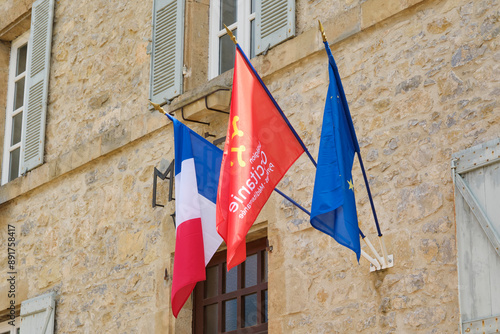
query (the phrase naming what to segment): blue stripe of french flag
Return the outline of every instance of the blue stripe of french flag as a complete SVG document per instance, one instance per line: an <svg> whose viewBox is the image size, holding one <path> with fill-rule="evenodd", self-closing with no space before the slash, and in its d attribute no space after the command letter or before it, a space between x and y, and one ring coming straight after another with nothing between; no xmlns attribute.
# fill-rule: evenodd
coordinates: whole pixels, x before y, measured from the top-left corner
<svg viewBox="0 0 500 334"><path fill-rule="evenodd" d="M174 122L175 146L175 189L176 211L176 240L171 300L173 313L175 318L193 290L197 282L205 279L205 268L223 240L216 231L216 201L219 177L222 158L222 150L209 142L169 115L166 115Z"/></svg>

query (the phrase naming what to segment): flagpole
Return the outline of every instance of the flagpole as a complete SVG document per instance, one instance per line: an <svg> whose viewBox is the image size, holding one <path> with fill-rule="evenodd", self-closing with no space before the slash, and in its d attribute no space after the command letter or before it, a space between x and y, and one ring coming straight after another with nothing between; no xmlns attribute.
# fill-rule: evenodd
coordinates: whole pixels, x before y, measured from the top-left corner
<svg viewBox="0 0 500 334"><path fill-rule="evenodd" d="M365 184L366 184L367 192L369 197L370 203L374 217L375 222L379 238L380 237L384 236L383 235L380 228L373 201L372 196L364 166L361 156L359 151L358 150L357 154L360 165L362 172Z"/></svg>
<svg viewBox="0 0 500 334"><path fill-rule="evenodd" d="M381 267L378 261L375 259L371 257L363 250L361 250L361 255L367 260L374 266L375 266L378 271L379 269L380 271Z"/></svg>
<svg viewBox="0 0 500 334"><path fill-rule="evenodd" d="M340 91L341 99L344 108L344 112L346 117L349 121L350 128L350 132L360 164L364 180L366 185L367 191L377 230L379 237L382 237L381 229L380 228L373 201L372 196L363 162L360 153L359 145L354 131L352 119L350 115L347 103L345 99L345 93L341 84L338 79L336 75L337 86ZM319 20L319 28L321 32L323 40L329 59L330 65L336 68L334 60L329 47L323 27Z"/></svg>
<svg viewBox="0 0 500 334"><path fill-rule="evenodd" d="M380 244L382 249L383 254L385 263L388 264L388 257L382 232L381 231L373 200L366 173L362 159L359 146L354 129L352 119L350 115L342 84L338 75L338 68L337 71L334 71L336 82L337 80L337 86L340 91L341 100L344 107L344 113L346 118L350 121L349 123L350 133L353 140L362 172L368 195L377 230ZM336 65L330 50L323 27L320 21L318 19L319 25L319 29L322 35L323 42L329 58L330 65L336 70Z"/></svg>
<svg viewBox="0 0 500 334"><path fill-rule="evenodd" d="M388 264L383 257L380 256L370 241L367 236L364 235L360 228L359 233L362 239L372 252L375 256L375 259L371 257L365 252L361 249L361 255L375 267L379 270L383 267L387 267ZM280 189L275 188L274 191L275 191L296 206L308 215L310 216L312 214L304 208L291 198L279 190ZM385 245L384 243L383 252Z"/></svg>
<svg viewBox="0 0 500 334"><path fill-rule="evenodd" d="M363 241L369 248L375 256L375 257L378 261L378 262L382 264L382 266L386 266L383 264L385 263L385 259L380 256L376 250L373 245L370 241L367 236L365 236L361 230L361 228L359 231ZM379 269L381 268L376 268Z"/></svg>
<svg viewBox="0 0 500 334"><path fill-rule="evenodd" d="M382 259L368 238L363 233L360 229L359 231L360 235L367 246L368 246L375 256L375 258L373 258L365 252L366 251L361 250L361 255L374 266L377 270L381 270L381 268L386 266L383 257ZM304 208L288 196L279 190L280 189L275 188L274 191L275 191L293 204L299 208L309 216L312 214Z"/></svg>
<svg viewBox="0 0 500 334"><path fill-rule="evenodd" d="M235 45L240 51L243 56L245 60L260 83L281 115L284 120L296 138L315 167L318 165L305 145L300 137L292 126L282 110L269 91L266 85L265 85L255 69L248 58L239 45L235 37L229 28L225 24L224 26L228 34Z"/></svg>
<svg viewBox="0 0 500 334"><path fill-rule="evenodd" d="M295 201L288 196L282 192L277 188L276 188L273 190L282 196L296 206L308 215L310 216L311 215L309 211L308 211L300 205Z"/></svg>

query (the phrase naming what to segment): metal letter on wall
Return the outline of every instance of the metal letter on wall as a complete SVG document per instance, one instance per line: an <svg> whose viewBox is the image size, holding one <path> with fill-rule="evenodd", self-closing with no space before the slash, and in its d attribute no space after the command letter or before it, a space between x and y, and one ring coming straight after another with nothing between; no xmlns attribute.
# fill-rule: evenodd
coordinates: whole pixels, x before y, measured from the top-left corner
<svg viewBox="0 0 500 334"><path fill-rule="evenodd" d="M164 207L164 205L158 204L156 200L157 198L157 179L159 176L162 180L169 179L168 203L169 202L176 199L173 196L173 191L175 172L175 158L169 165L164 173L160 172L156 167L154 168L153 183L152 208L157 207L155 206ZM175 211L171 216L175 225L176 225L175 218Z"/></svg>

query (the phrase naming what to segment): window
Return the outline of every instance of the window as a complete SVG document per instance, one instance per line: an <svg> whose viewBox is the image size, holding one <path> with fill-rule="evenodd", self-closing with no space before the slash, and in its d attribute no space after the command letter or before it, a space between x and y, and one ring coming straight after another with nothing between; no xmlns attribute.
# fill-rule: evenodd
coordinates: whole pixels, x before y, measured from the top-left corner
<svg viewBox="0 0 500 334"><path fill-rule="evenodd" d="M211 48L211 61L210 66L213 71L210 77L214 77L234 67L235 48L225 29L224 24L231 30L240 45L246 54L252 59L255 55L255 20L256 0L211 0L211 27L213 32L210 36Z"/></svg>
<svg viewBox="0 0 500 334"><path fill-rule="evenodd" d="M210 0L210 7L209 72L209 80L234 67L235 47L226 32L224 24L230 29L237 39L240 46L250 59L264 52L271 47L280 43L295 35L295 0Z"/></svg>
<svg viewBox="0 0 500 334"><path fill-rule="evenodd" d="M6 117L5 138L4 142L3 173L5 177L5 183L14 179L20 175L20 155L22 148L22 124L23 114L25 110L24 102L24 98L26 94L26 78L29 30L12 42L9 70Z"/></svg>
<svg viewBox="0 0 500 334"><path fill-rule="evenodd" d="M54 4L55 0L37 0L33 3L31 18L31 30L14 40L11 44L11 54L10 58L4 143L4 151L2 171L2 185L16 178L20 175L42 164L43 162L45 126L48 90L49 69L50 61Z"/></svg>
<svg viewBox="0 0 500 334"><path fill-rule="evenodd" d="M19 326L19 322L17 318L16 318L14 322L14 326L13 327L11 323L8 323L11 321L7 321L0 323L0 334L19 334L20 332Z"/></svg>
<svg viewBox="0 0 500 334"><path fill-rule="evenodd" d="M247 244L247 260L227 273L226 266L226 251L220 252L214 255L206 270L207 281L200 282L196 285L195 292L193 313L195 334L230 333L238 333L242 332L249 333L267 333L268 311L267 255L266 246L267 239L261 239Z"/></svg>

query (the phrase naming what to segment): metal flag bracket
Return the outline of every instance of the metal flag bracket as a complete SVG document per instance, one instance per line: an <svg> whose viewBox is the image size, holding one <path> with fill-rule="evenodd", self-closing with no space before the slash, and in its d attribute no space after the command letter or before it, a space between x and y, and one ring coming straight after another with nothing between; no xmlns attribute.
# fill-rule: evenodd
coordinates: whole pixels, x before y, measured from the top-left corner
<svg viewBox="0 0 500 334"><path fill-rule="evenodd" d="M367 236L366 236L360 231L360 235L362 239L366 246L370 249L371 253L373 253L375 257L373 258L362 250L361 254L366 260L370 262L370 272L382 270L390 268L394 266L394 258L393 254L387 256L387 252L383 238L383 236L379 236L379 240L383 255L381 257L370 241Z"/></svg>
<svg viewBox="0 0 500 334"><path fill-rule="evenodd" d="M389 264L386 266L385 266L378 268L372 263L370 263L370 272L379 271L377 270L382 270L390 268L392 268L394 265L393 255L391 254L392 255L388 255L388 260Z"/></svg>

